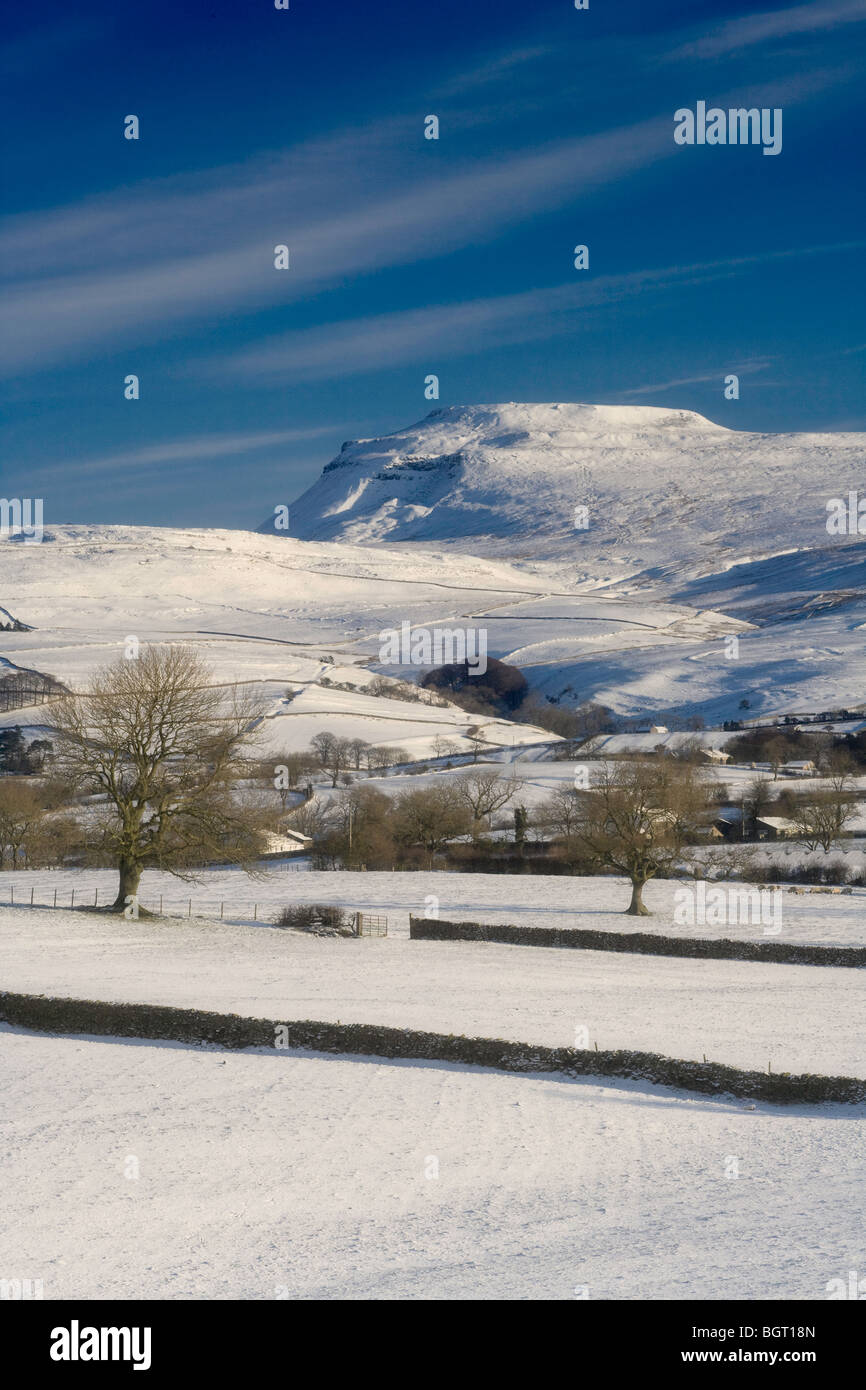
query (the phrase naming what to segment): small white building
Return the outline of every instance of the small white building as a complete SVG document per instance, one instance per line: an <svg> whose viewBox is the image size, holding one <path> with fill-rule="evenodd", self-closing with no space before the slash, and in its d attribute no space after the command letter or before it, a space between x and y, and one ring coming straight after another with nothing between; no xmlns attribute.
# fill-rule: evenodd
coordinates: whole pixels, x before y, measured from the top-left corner
<svg viewBox="0 0 866 1390"><path fill-rule="evenodd" d="M297 831L289 829L266 832L266 856L273 856L291 854L298 854L306 852L313 844L311 837L304 835Z"/></svg>
<svg viewBox="0 0 866 1390"><path fill-rule="evenodd" d="M720 749L709 747L700 748L701 755L711 764L722 765L730 761L731 755Z"/></svg>
<svg viewBox="0 0 866 1390"><path fill-rule="evenodd" d="M817 771L816 767L813 761L809 760L798 760L783 764L780 769L781 773L785 776L808 777L816 775Z"/></svg>

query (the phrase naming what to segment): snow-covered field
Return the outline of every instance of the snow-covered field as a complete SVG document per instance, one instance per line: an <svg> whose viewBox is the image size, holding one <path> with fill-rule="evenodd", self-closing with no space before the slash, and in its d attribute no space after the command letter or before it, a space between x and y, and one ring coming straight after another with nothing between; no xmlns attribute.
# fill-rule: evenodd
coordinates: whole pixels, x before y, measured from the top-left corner
<svg viewBox="0 0 866 1390"><path fill-rule="evenodd" d="M472 1299L627 1300L692 1299L826 1299L826 1283L858 1267L863 1247L855 1220L862 1184L863 1112L832 1107L803 1110L697 1099L634 1083L604 1084L543 1076L517 1077L437 1064L255 1051L239 1053L119 1040L37 1036L0 1026L5 1105L0 1158L0 1272L6 1277L43 1279L45 1299Z"/></svg>
<svg viewBox="0 0 866 1390"><path fill-rule="evenodd" d="M4 986L15 992L184 1006L265 1018L369 1023L569 1047L575 1045L576 1030L586 1028L590 1046L650 1051L692 1060L706 1059L750 1069L866 1076L866 1047L862 1034L866 989L863 971L845 968L691 959L463 942L413 941L406 938L323 939L269 927L210 921L124 921L88 913L21 908L0 910L0 961Z"/></svg>
<svg viewBox="0 0 866 1390"><path fill-rule="evenodd" d="M459 754L468 755L472 748L466 738L468 728L477 728L485 744L484 751L493 753L542 740L555 741L554 736L534 726L469 714L456 707L410 702L329 688L316 683L307 685L289 702L277 697L255 734L255 747L262 756L309 750L312 738L323 730L342 738L361 738L375 746L405 749L410 761L433 757L439 740L447 740Z"/></svg>
<svg viewBox="0 0 866 1390"><path fill-rule="evenodd" d="M643 896L653 915L637 919L624 914L631 893L624 880L608 877L420 872L311 871L303 861L278 861L255 880L237 869L206 870L191 884L157 871L145 871L140 889L143 906L177 916L219 917L221 903L225 922L271 921L281 907L291 903L330 903L354 911L388 914L390 936L408 937L410 914L421 917L435 910L441 919L550 927L764 940L824 945L866 946L866 890L855 888L849 896L812 892L780 894L778 930L766 936L762 925L730 920L726 925L689 925L676 921L677 891L686 885L673 880L650 881ZM116 895L117 875L109 870L0 871L0 941L3 937L3 904L18 903L44 906L70 907L74 889L76 906L108 905ZM782 844L759 850L766 857L785 856ZM744 892L749 885L733 883L721 886Z"/></svg>

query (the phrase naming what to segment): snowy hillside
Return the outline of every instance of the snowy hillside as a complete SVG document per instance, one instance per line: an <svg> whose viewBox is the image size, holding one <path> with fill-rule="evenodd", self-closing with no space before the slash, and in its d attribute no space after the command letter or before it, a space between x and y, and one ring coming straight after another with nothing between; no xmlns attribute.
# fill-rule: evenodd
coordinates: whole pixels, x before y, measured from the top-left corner
<svg viewBox="0 0 866 1390"><path fill-rule="evenodd" d="M648 579L598 589L560 560L535 560L522 565L442 547L307 541L228 530L58 525L40 546L0 541L0 601L26 630L0 632L2 670L37 669L74 687L123 650L127 639L192 642L201 649L221 681L254 680L270 685L281 735L292 747L318 729L318 712L354 736L406 745L412 724L411 748L424 757L438 732L427 706L405 705L388 711L380 698L375 723L364 692L325 696L320 680L366 686L377 669L415 682L421 669L382 664L380 634L403 624L484 629L488 654L519 665L535 690L567 704L593 698L628 716L701 715L708 724L735 717L745 695L754 714L861 705L866 677L863 633L866 622L866 544L855 541L769 560L746 561L686 582L664 599ZM288 685L310 692L288 711L280 701ZM0 717L5 722L40 723L42 718L12 711ZM540 736L522 725L518 742ZM451 719L466 728L466 715L454 710ZM731 659L731 637L740 644Z"/></svg>
<svg viewBox="0 0 866 1390"><path fill-rule="evenodd" d="M291 533L302 538L367 543L383 540L446 544L474 553L567 560L572 572L606 585L640 575L652 581L693 578L745 558L828 544L826 503L864 482L864 436L857 434L761 434L725 428L689 411L650 407L512 403L436 409L415 425L379 439L349 442L292 508ZM586 528L575 527L575 507L587 507ZM733 421L737 403L728 403Z"/></svg>
<svg viewBox="0 0 866 1390"><path fill-rule="evenodd" d="M470 725L478 725L494 747L551 737L540 729L469 715L460 709L365 695L380 646L379 633L405 620L415 624L435 623L503 601L538 595L537 583L506 564L421 550L410 562L401 551L288 541L235 531L109 526L57 526L40 546L0 541L0 592L29 630L0 632L0 672L30 667L53 675L72 688L86 688L90 673L124 653L130 640L193 644L211 665L219 682L254 681L268 700L268 715L258 733L263 752L305 748L321 729L381 745L398 744L415 757L426 757L444 734L460 745ZM0 724L40 725L50 706L0 713Z"/></svg>

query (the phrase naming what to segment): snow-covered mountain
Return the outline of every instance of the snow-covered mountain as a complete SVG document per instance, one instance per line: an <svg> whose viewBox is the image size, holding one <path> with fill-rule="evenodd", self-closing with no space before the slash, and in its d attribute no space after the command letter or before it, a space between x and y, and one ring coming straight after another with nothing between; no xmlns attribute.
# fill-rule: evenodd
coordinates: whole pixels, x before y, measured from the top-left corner
<svg viewBox="0 0 866 1390"><path fill-rule="evenodd" d="M291 510L290 533L298 538L367 544L384 541L445 545L472 553L505 556L512 561L542 559L566 561L571 576L603 584L620 584L629 578L666 586L678 585L745 560L796 549L828 546L826 502L866 483L866 434L763 434L724 428L693 412L652 407L513 403L436 409L415 425L377 439L348 442Z"/></svg>

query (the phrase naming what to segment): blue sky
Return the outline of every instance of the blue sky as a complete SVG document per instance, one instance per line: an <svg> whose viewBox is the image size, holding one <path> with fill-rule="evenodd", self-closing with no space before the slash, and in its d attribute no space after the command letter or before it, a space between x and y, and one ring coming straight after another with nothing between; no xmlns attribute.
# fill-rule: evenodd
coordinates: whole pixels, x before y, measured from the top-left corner
<svg viewBox="0 0 866 1390"><path fill-rule="evenodd" d="M794 6L595 0L582 12L569 0L293 0L287 13L266 0L179 4L49 3L10 13L2 72L4 213L0 257L6 302L0 360L4 404L3 495L45 498L45 520L253 527L311 483L344 439L388 433L421 418L436 404L562 400L680 406L742 430L866 429L863 169L866 0L817 0ZM673 139L675 110L697 104L783 108L783 151L775 157L751 146L678 146ZM724 375L740 375L740 400L724 400ZM590 246L590 270L574 270L573 247ZM275 244L290 246L291 269L274 269ZM126 374L140 376L140 400L123 399ZM439 403L423 398L428 373L440 377ZM140 140L123 139L126 115L140 117ZM439 141L423 139L428 114L440 119Z"/></svg>

